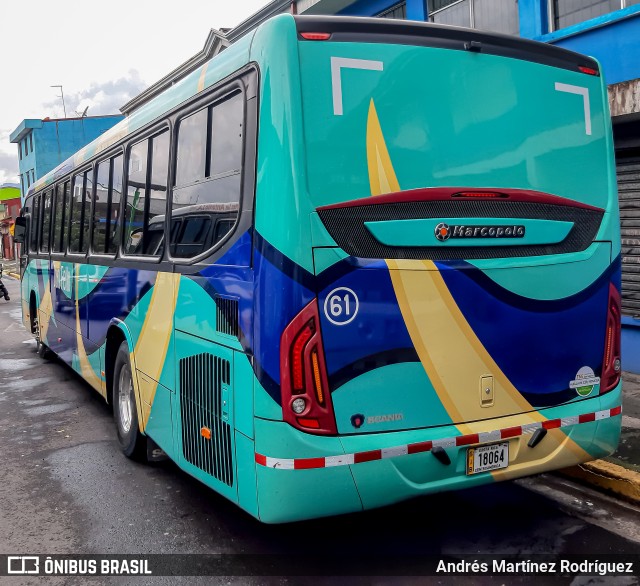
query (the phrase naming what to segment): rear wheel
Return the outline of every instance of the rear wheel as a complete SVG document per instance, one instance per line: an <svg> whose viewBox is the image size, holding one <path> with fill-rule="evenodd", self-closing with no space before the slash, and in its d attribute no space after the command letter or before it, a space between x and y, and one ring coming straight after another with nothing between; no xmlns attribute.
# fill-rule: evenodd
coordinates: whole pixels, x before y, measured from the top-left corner
<svg viewBox="0 0 640 586"><path fill-rule="evenodd" d="M118 437L123 452L127 457L139 460L146 460L146 437L140 433L135 394L133 384L133 376L130 362L128 345L126 341L120 345L116 357L113 375L113 408Z"/></svg>

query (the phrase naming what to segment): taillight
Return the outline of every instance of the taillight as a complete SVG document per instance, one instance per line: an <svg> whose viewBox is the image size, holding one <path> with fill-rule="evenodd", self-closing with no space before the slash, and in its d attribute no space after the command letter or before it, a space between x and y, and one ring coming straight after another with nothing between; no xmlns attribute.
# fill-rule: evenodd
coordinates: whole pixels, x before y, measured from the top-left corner
<svg viewBox="0 0 640 586"><path fill-rule="evenodd" d="M599 70L594 68L583 66L579 66L578 68L580 72L591 75L595 76L599 76Z"/></svg>
<svg viewBox="0 0 640 586"><path fill-rule="evenodd" d="M320 41L329 40L331 37L331 33L313 32L304 32L299 35L306 40L311 40Z"/></svg>
<svg viewBox="0 0 640 586"><path fill-rule="evenodd" d="M621 375L621 305L620 294L617 288L612 284L610 284L605 339L604 355L600 388L600 394L605 393L610 391L618 385Z"/></svg>
<svg viewBox="0 0 640 586"><path fill-rule="evenodd" d="M509 196L505 193L490 191L465 191L452 194L451 197L456 198L488 198L492 199L499 198L508 198Z"/></svg>
<svg viewBox="0 0 640 586"><path fill-rule="evenodd" d="M280 360L281 372L282 405L284 420L297 428L314 434L333 435L338 434L329 389L321 333L319 327L319 317L317 300L313 300L297 315L285 329L281 338L281 356Z"/></svg>

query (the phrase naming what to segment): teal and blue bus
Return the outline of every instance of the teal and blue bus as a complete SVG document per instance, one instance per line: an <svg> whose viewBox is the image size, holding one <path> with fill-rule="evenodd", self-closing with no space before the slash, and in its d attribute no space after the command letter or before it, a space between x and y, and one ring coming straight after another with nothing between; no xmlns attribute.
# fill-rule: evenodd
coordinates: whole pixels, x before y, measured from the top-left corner
<svg viewBox="0 0 640 586"><path fill-rule="evenodd" d="M265 23L138 110L38 182L28 192L21 224L26 228L22 294L24 323L43 349L58 355L112 405L119 439L125 455L142 458L163 452L185 471L266 523L284 522L369 509L434 492L491 483L573 465L610 454L617 446L621 423L619 217L606 86L596 61L557 47L479 31L403 21L281 15Z"/></svg>

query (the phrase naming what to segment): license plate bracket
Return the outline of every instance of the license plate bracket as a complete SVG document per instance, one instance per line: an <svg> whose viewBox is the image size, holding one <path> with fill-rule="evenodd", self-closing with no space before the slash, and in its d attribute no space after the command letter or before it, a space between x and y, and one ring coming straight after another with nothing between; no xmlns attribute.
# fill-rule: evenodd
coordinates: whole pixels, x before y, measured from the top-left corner
<svg viewBox="0 0 640 586"><path fill-rule="evenodd" d="M467 450L467 458L466 475L472 475L484 472L507 468L509 464L509 442L502 442L500 443L490 444L472 447Z"/></svg>

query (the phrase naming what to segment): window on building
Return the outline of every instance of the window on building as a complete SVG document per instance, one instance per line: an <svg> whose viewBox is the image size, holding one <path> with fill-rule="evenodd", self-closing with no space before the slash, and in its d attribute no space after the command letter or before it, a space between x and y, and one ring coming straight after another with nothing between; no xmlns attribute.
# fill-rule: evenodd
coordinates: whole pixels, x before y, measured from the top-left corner
<svg viewBox="0 0 640 586"><path fill-rule="evenodd" d="M405 2L401 2L383 11L376 15L376 16L380 18L395 19L406 19L406 0Z"/></svg>
<svg viewBox="0 0 640 586"><path fill-rule="evenodd" d="M31 179L30 174L28 171L26 174L25 172L26 182L26 190L27 188L27 191L31 184Z"/></svg>
<svg viewBox="0 0 640 586"><path fill-rule="evenodd" d="M164 234L164 221L166 214L166 206L169 150L170 140L168 130L132 146L129 153L129 166L125 212L125 253L134 255L157 256L162 253L161 244Z"/></svg>
<svg viewBox="0 0 640 586"><path fill-rule="evenodd" d="M51 221L52 195L52 191L48 189L43 196L42 215L42 220L41 225L42 229L40 237L40 251L45 253L49 251L49 245Z"/></svg>
<svg viewBox="0 0 640 586"><path fill-rule="evenodd" d="M120 205L122 190L123 156L119 156L100 162L97 169L93 219L92 251L97 254L108 254L112 255L116 253L120 242Z"/></svg>
<svg viewBox="0 0 640 586"><path fill-rule="evenodd" d="M621 0L553 0L554 23L555 29L564 28L619 9L621 8Z"/></svg>
<svg viewBox="0 0 640 586"><path fill-rule="evenodd" d="M434 23L475 28L481 30L517 35L519 34L519 28L518 5L517 0L428 0L429 20Z"/></svg>
<svg viewBox="0 0 640 586"><path fill-rule="evenodd" d="M29 140L30 152L33 152L33 133L32 131L29 135Z"/></svg>
<svg viewBox="0 0 640 586"><path fill-rule="evenodd" d="M19 141L18 146L19 160L22 160L22 143L20 142Z"/></svg>
<svg viewBox="0 0 640 586"><path fill-rule="evenodd" d="M40 195L33 197L32 204L30 234L30 251L36 253L38 245L39 221L40 201Z"/></svg>
<svg viewBox="0 0 640 586"><path fill-rule="evenodd" d="M191 173L177 173L172 206L171 255L177 258L193 258L213 247L231 231L239 216L244 142L244 95L235 94L182 120L178 129L177 168L190 168ZM207 120L208 132L204 133L191 122L195 119L202 121ZM199 163L195 166L191 163L195 160Z"/></svg>
<svg viewBox="0 0 640 586"><path fill-rule="evenodd" d="M20 174L20 176L21 190L23 194L26 192L25 185L25 178L23 174Z"/></svg>
<svg viewBox="0 0 640 586"><path fill-rule="evenodd" d="M35 175L35 171L33 168L31 171L31 175L32 183L35 183L36 179Z"/></svg>

